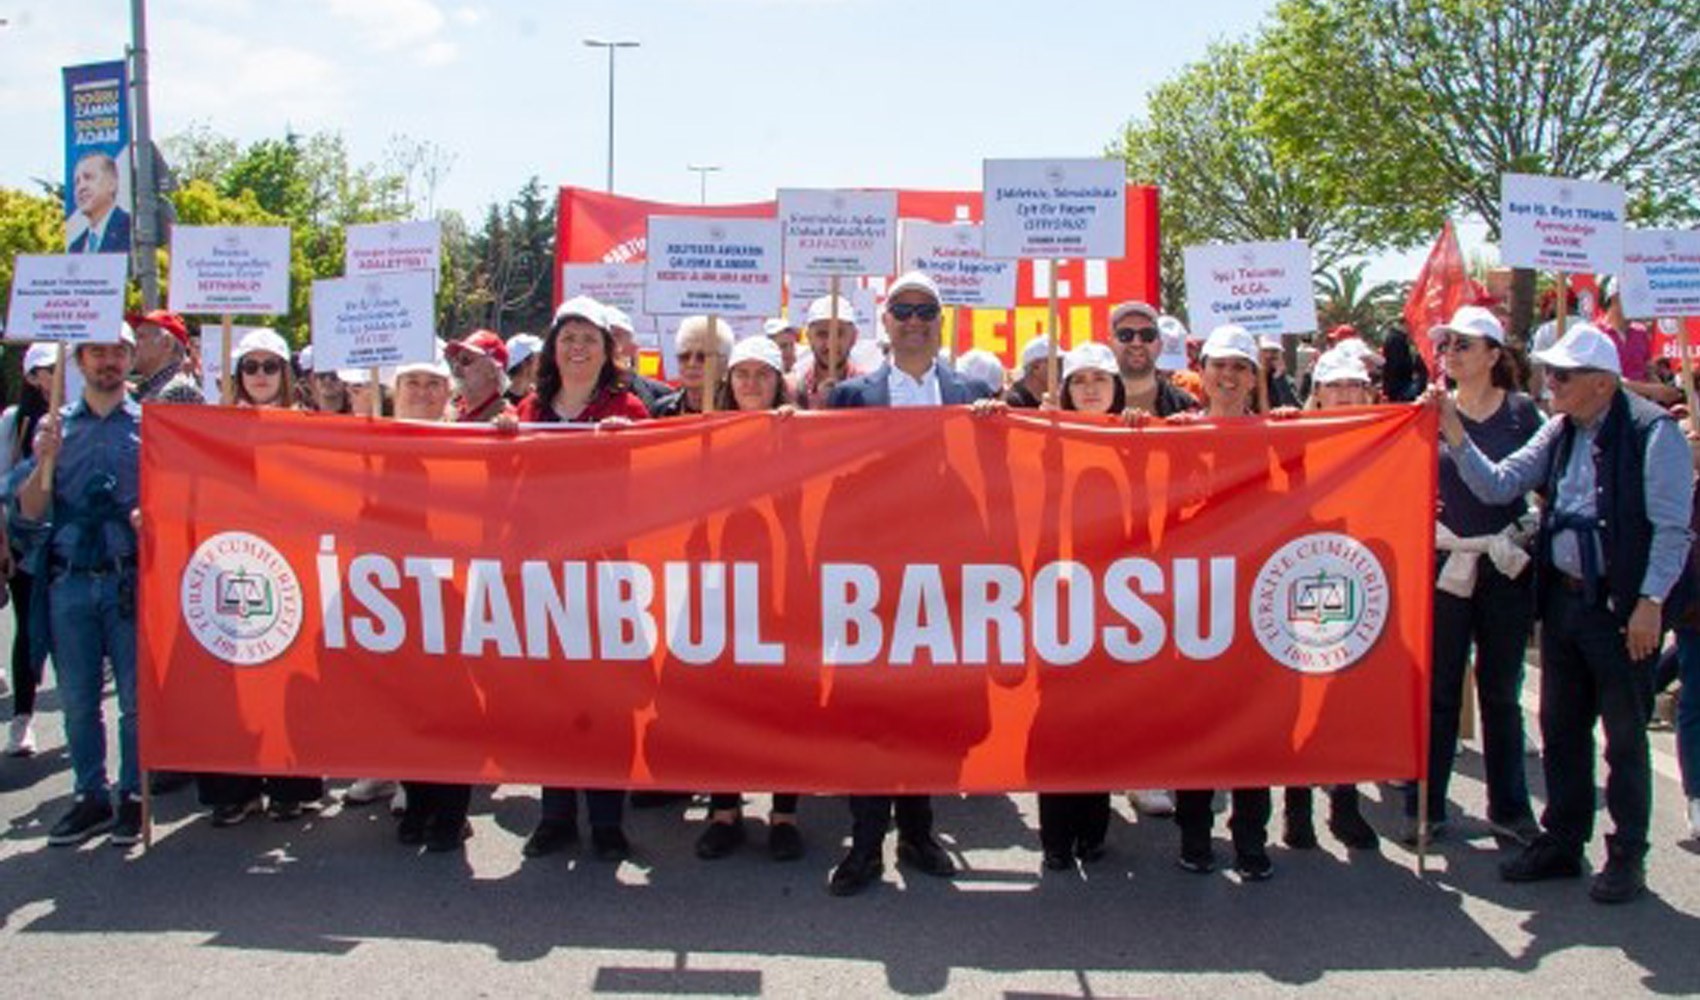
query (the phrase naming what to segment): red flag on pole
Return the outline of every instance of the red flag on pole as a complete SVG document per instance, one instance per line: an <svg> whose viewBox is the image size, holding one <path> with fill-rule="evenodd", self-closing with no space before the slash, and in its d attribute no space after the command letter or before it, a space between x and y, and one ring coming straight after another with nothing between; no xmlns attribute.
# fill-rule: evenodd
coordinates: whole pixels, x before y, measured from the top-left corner
<svg viewBox="0 0 1700 1000"><path fill-rule="evenodd" d="M1413 286L1404 309L1404 319L1411 338L1431 373L1438 373L1432 344L1427 334L1430 328L1449 319L1459 306L1473 302L1483 294L1482 286L1468 277L1461 249L1452 223L1448 218Z"/></svg>

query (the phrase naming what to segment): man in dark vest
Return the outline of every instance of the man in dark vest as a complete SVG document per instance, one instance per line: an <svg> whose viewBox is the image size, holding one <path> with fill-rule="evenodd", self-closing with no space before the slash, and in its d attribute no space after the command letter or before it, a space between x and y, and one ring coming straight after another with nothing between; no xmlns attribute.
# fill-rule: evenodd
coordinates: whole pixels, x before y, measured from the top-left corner
<svg viewBox="0 0 1700 1000"><path fill-rule="evenodd" d="M1548 794L1542 834L1519 855L1500 866L1503 879L1518 882L1577 877L1592 830L1595 806L1593 727L1602 721L1606 739L1606 802L1615 830L1607 838L1607 862L1591 884L1591 898L1603 903L1626 902L1643 893L1652 786L1646 726L1652 703L1652 676L1664 629L1682 610L1692 583L1684 572L1691 539L1688 524L1694 489L1692 468L1683 436L1666 411L1624 390L1616 347L1591 324L1577 322L1557 344L1533 357L1548 373L1554 417L1524 447L1493 465L1471 444L1448 396L1431 388L1427 399L1440 410L1441 432L1463 480L1485 503L1503 503L1532 490L1542 492L1546 503L1538 543L1543 764Z"/></svg>

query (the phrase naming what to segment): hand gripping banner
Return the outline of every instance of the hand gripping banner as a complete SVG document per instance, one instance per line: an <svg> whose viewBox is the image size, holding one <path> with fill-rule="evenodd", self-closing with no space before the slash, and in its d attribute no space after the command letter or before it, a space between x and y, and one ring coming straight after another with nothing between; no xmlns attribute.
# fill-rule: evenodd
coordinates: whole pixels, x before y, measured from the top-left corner
<svg viewBox="0 0 1700 1000"><path fill-rule="evenodd" d="M147 767L183 770L689 789L980 791L1311 784L1418 776L1425 751L1435 480L1434 417L1414 407L1351 410L1270 423L1255 419L1131 430L1097 417L1015 414L981 417L960 409L725 415L600 431L519 432L234 409L153 407L144 416L140 641L142 750Z"/></svg>

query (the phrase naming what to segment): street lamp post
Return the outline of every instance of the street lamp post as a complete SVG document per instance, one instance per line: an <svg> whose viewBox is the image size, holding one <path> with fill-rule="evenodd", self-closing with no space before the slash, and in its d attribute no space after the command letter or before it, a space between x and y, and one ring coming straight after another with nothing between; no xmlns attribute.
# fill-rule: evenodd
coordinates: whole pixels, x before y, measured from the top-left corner
<svg viewBox="0 0 1700 1000"><path fill-rule="evenodd" d="M617 49L638 47L640 43L636 41L620 40L585 39L583 44L588 47L606 49L608 54L608 140L606 190L612 194L614 187L614 146L615 124L615 55Z"/></svg>
<svg viewBox="0 0 1700 1000"><path fill-rule="evenodd" d="M707 174L721 171L722 167L718 165L688 165L687 169L697 173L699 177L700 203L706 205L707 201L706 192Z"/></svg>

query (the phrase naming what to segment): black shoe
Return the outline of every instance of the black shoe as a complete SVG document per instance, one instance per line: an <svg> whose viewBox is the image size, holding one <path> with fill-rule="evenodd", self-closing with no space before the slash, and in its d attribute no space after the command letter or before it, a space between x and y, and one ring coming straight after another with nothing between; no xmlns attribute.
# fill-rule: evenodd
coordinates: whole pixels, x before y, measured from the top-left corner
<svg viewBox="0 0 1700 1000"><path fill-rule="evenodd" d="M729 855L746 841L746 832L741 820L728 821L711 821L695 843L695 853L700 859L711 860L723 858Z"/></svg>
<svg viewBox="0 0 1700 1000"><path fill-rule="evenodd" d="M1075 855L1082 862L1091 863L1101 860L1106 854L1106 846L1102 840L1089 842L1083 841L1076 844Z"/></svg>
<svg viewBox="0 0 1700 1000"><path fill-rule="evenodd" d="M634 809L651 809L664 807L676 803L687 802L692 798L692 794L688 792L672 791L635 791L629 794L629 802Z"/></svg>
<svg viewBox="0 0 1700 1000"><path fill-rule="evenodd" d="M1074 858L1070 852L1057 849L1044 849L1043 854L1043 868L1050 871L1064 871L1073 869L1075 865Z"/></svg>
<svg viewBox="0 0 1700 1000"><path fill-rule="evenodd" d="M301 817L305 810L301 802L292 800L272 798L269 803L266 812L270 819L277 822L285 822L294 820Z"/></svg>
<svg viewBox="0 0 1700 1000"><path fill-rule="evenodd" d="M104 796L79 797L64 817L51 828L47 842L52 846L70 846L80 844L110 828L113 824L113 809Z"/></svg>
<svg viewBox="0 0 1700 1000"><path fill-rule="evenodd" d="M1312 817L1307 815L1303 816L1288 815L1285 819L1283 834L1283 843L1289 848L1295 850L1313 850L1318 848L1319 844Z"/></svg>
<svg viewBox="0 0 1700 1000"><path fill-rule="evenodd" d="M116 818L109 837L109 843L118 847L128 847L139 843L142 838L142 809L140 800L127 797L122 797L117 808Z"/></svg>
<svg viewBox="0 0 1700 1000"><path fill-rule="evenodd" d="M1243 881L1251 882L1268 880L1273 875L1273 864L1266 851L1258 850L1235 851L1234 869Z"/></svg>
<svg viewBox="0 0 1700 1000"><path fill-rule="evenodd" d="M1517 856L1501 863L1499 869L1502 880L1513 882L1530 882L1561 878L1575 878L1583 874L1579 852L1564 847L1549 835L1543 834Z"/></svg>
<svg viewBox="0 0 1700 1000"><path fill-rule="evenodd" d="M263 810L263 802L258 796L242 802L221 804L213 808L211 822L214 827L231 827L242 823L251 815L260 814Z"/></svg>
<svg viewBox="0 0 1700 1000"><path fill-rule="evenodd" d="M522 848L522 853L525 857L534 858L550 855L571 847L576 847L579 841L578 829L575 822L542 820L526 840Z"/></svg>
<svg viewBox="0 0 1700 1000"><path fill-rule="evenodd" d="M1352 850L1379 851L1380 837L1356 807L1335 811L1330 817L1328 824L1332 835L1343 845Z"/></svg>
<svg viewBox="0 0 1700 1000"><path fill-rule="evenodd" d="M958 872L955 863L935 839L928 835L923 838L898 840L897 857L899 862L913 867L925 874L946 879L953 876Z"/></svg>
<svg viewBox="0 0 1700 1000"><path fill-rule="evenodd" d="M805 844L799 829L795 823L785 823L769 824L768 849L771 858L776 861L793 861L802 858L805 852Z"/></svg>
<svg viewBox="0 0 1700 1000"><path fill-rule="evenodd" d="M193 775L186 773L167 771L155 771L150 774L149 781L149 793L156 796L169 794L190 786L195 780Z"/></svg>
<svg viewBox="0 0 1700 1000"><path fill-rule="evenodd" d="M397 826L397 839L402 845L417 846L425 843L429 816L423 809L409 809L404 811Z"/></svg>
<svg viewBox="0 0 1700 1000"><path fill-rule="evenodd" d="M842 897L852 896L879 880L883 873L883 863L877 853L859 851L853 848L834 869L830 875L828 889L831 895Z"/></svg>
<svg viewBox="0 0 1700 1000"><path fill-rule="evenodd" d="M1490 831L1501 846L1513 845L1526 847L1532 844L1542 833L1542 828L1532 815L1525 815L1519 818L1505 822L1490 820Z"/></svg>
<svg viewBox="0 0 1700 1000"><path fill-rule="evenodd" d="M457 817L450 819L439 817L428 825L424 839L425 851L432 853L444 853L462 850L464 842L472 837L472 828L467 820Z"/></svg>
<svg viewBox="0 0 1700 1000"><path fill-rule="evenodd" d="M617 863L627 860L631 853L630 843L620 826L593 826L591 830L591 838L594 854L597 859L604 862Z"/></svg>
<svg viewBox="0 0 1700 1000"><path fill-rule="evenodd" d="M1596 902L1604 904L1617 904L1632 901L1645 893L1646 887L1644 858L1640 852L1622 848L1608 839L1608 851L1605 867L1592 879L1589 896Z"/></svg>
<svg viewBox="0 0 1700 1000"><path fill-rule="evenodd" d="M1178 866L1187 871L1199 874L1207 874L1214 871L1216 862L1210 837L1206 835L1201 837L1189 837L1183 833L1181 849L1177 862Z"/></svg>

